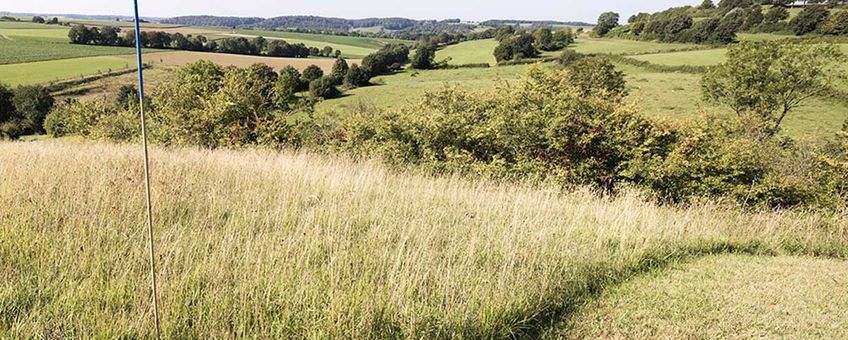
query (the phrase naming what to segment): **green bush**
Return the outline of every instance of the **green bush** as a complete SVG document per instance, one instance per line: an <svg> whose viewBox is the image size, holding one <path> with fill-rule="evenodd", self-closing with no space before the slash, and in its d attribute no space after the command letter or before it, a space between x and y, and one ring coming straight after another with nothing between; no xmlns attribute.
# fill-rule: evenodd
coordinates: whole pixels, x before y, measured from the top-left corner
<svg viewBox="0 0 848 340"><path fill-rule="evenodd" d="M621 104L618 98L605 91L588 90L573 82L570 70L552 70L536 65L518 86L482 93L468 92L451 86L439 92L426 94L422 102L399 109L360 115L349 124L348 144L355 150L377 152L393 164L419 164L440 172L456 172L507 178L527 177L553 179L564 185L591 185L602 190L613 191L618 182L622 182L627 163L665 147L669 132L635 113L631 107Z"/></svg>
<svg viewBox="0 0 848 340"><path fill-rule="evenodd" d="M342 94L338 89L335 84L335 80L330 76L327 76L314 80L310 83L310 95L315 98L332 99L340 96Z"/></svg>

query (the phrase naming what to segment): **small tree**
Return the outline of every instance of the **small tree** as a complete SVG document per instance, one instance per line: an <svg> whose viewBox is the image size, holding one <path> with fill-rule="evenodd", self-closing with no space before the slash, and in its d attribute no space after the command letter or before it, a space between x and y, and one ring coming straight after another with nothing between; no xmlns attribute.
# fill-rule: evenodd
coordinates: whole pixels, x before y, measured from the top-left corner
<svg viewBox="0 0 848 340"><path fill-rule="evenodd" d="M605 12L599 16L598 22L594 29L594 31L597 35L602 36L606 35L609 31L618 26L620 18L619 14L614 12Z"/></svg>
<svg viewBox="0 0 848 340"><path fill-rule="evenodd" d="M713 1L711 0L704 0L698 8L699 9L706 10L715 9L716 7Z"/></svg>
<svg viewBox="0 0 848 340"><path fill-rule="evenodd" d="M344 78L347 73L349 69L349 65L345 59L338 57L335 62L332 69L331 75L336 85L340 85L344 80Z"/></svg>
<svg viewBox="0 0 848 340"><path fill-rule="evenodd" d="M820 25L826 21L830 13L826 7L821 5L809 5L794 18L790 22L793 32L797 35L802 35L816 31Z"/></svg>
<svg viewBox="0 0 848 340"><path fill-rule="evenodd" d="M344 78L344 86L348 88L352 88L366 86L370 85L370 80L366 71L357 64L353 64L350 68L346 74Z"/></svg>
<svg viewBox="0 0 848 340"><path fill-rule="evenodd" d="M323 70L319 67L315 65L311 65L304 69L302 76L305 82L309 83L320 78L324 76Z"/></svg>
<svg viewBox="0 0 848 340"><path fill-rule="evenodd" d="M32 22L35 23L42 24L46 23L46 21L43 17L39 16L35 16L32 18Z"/></svg>
<svg viewBox="0 0 848 340"><path fill-rule="evenodd" d="M548 27L544 27L536 30L533 34L535 45L538 49L545 51L551 51L556 49L554 42L554 38L553 33Z"/></svg>
<svg viewBox="0 0 848 340"><path fill-rule="evenodd" d="M778 132L785 117L808 100L826 90L834 80L841 77L842 73L837 62L842 61L844 56L836 46L827 44L810 45L779 42L744 42L729 48L727 61L713 68L702 79L702 91L706 100L726 105L736 112L741 118L751 118L751 114L759 122L762 132L770 137Z"/></svg>
<svg viewBox="0 0 848 340"><path fill-rule="evenodd" d="M418 45L415 54L412 59L411 67L415 69L431 69L435 68L435 55L436 49L434 45L428 42L423 42Z"/></svg>
<svg viewBox="0 0 848 340"><path fill-rule="evenodd" d="M318 98L330 99L335 98L341 95L341 93L336 87L332 78L330 77L321 77L321 78L314 80L310 83L310 93L313 97Z"/></svg>
<svg viewBox="0 0 848 340"><path fill-rule="evenodd" d="M779 6L773 6L765 13L764 18L764 23L769 24L775 24L784 20L788 19L790 15L788 11L785 7Z"/></svg>

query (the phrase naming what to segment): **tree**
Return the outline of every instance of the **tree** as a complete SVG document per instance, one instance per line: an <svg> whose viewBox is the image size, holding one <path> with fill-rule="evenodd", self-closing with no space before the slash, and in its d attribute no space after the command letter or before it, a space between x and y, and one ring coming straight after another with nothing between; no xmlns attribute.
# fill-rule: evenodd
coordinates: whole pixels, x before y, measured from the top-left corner
<svg viewBox="0 0 848 340"><path fill-rule="evenodd" d="M312 97L319 98L330 99L335 98L341 95L341 93L336 87L333 80L329 77L321 77L310 82L310 93Z"/></svg>
<svg viewBox="0 0 848 340"><path fill-rule="evenodd" d="M119 39L119 35L120 29L115 27L108 26L104 26L100 31L96 43L102 45L114 46L118 45Z"/></svg>
<svg viewBox="0 0 848 340"><path fill-rule="evenodd" d="M86 26L82 25L75 25L69 30L68 35L71 43L76 44L88 44L92 41L92 37L90 32Z"/></svg>
<svg viewBox="0 0 848 340"><path fill-rule="evenodd" d="M13 93L11 89L6 85L4 83L0 83L0 125L8 121L14 117L16 112L15 111L12 100L13 98Z"/></svg>
<svg viewBox="0 0 848 340"><path fill-rule="evenodd" d="M303 72L302 77L305 82L310 83L315 80L319 79L324 76L323 70L319 67L315 65L311 65L306 67Z"/></svg>
<svg viewBox="0 0 848 340"><path fill-rule="evenodd" d="M344 82L345 87L351 88L367 86L370 85L370 80L366 71L357 64L353 64L345 75Z"/></svg>
<svg viewBox="0 0 848 340"><path fill-rule="evenodd" d="M554 32L553 36L554 46L555 50L559 50L565 48L571 44L575 41L574 35L571 28L566 28L561 30Z"/></svg>
<svg viewBox="0 0 848 340"><path fill-rule="evenodd" d="M333 47L329 46L325 46L321 51L322 56L324 56L328 57L332 56L334 50Z"/></svg>
<svg viewBox="0 0 848 340"><path fill-rule="evenodd" d="M799 36L816 31L821 24L826 21L829 15L829 11L825 6L819 5L809 5L802 10L798 15L790 21L790 25L792 28L794 33Z"/></svg>
<svg viewBox="0 0 848 340"><path fill-rule="evenodd" d="M42 24L46 23L46 21L43 17L39 16L35 16L32 18L32 22L35 23Z"/></svg>
<svg viewBox="0 0 848 340"><path fill-rule="evenodd" d="M340 85L344 80L344 78L347 73L349 69L349 65L345 59L340 57L336 59L331 72L331 76L333 79L336 85Z"/></svg>
<svg viewBox="0 0 848 340"><path fill-rule="evenodd" d="M790 15L788 11L785 7L779 6L773 6L765 13L764 18L764 23L769 24L775 24L784 20L788 19Z"/></svg>
<svg viewBox="0 0 848 340"><path fill-rule="evenodd" d="M603 96L612 100L620 100L627 96L626 84L623 72L616 70L615 66L606 58L598 57L592 57L590 58L579 58L566 66L567 71L566 75L569 82L577 87L586 96L598 95Z"/></svg>
<svg viewBox="0 0 848 340"><path fill-rule="evenodd" d="M297 99L296 94L304 89L301 74L297 69L290 65L282 69L280 72L274 87L274 102L279 107L288 107Z"/></svg>
<svg viewBox="0 0 848 340"><path fill-rule="evenodd" d="M716 7L713 1L711 0L704 0L698 8L704 10L715 9Z"/></svg>
<svg viewBox="0 0 848 340"><path fill-rule="evenodd" d="M618 26L620 18L619 14L614 12L605 12L600 15L597 24L594 29L595 33L601 36L605 35L612 29Z"/></svg>
<svg viewBox="0 0 848 340"><path fill-rule="evenodd" d="M828 19L821 25L820 30L823 34L839 35L843 35L848 34L848 10L840 10L830 15Z"/></svg>
<svg viewBox="0 0 848 340"><path fill-rule="evenodd" d="M412 59L411 63L411 67L415 69L432 69L436 66L434 61L435 57L436 47L432 44L428 42L421 42L416 49L416 52Z"/></svg>
<svg viewBox="0 0 848 340"><path fill-rule="evenodd" d="M842 73L837 63L846 58L836 46L824 44L813 45L773 42L744 42L729 48L727 61L711 69L702 79L702 91L706 100L726 105L736 112L738 117L758 123L754 127L767 136L772 136L778 132L785 117L812 97L820 94L829 87L832 82L841 77Z"/></svg>
<svg viewBox="0 0 848 340"><path fill-rule="evenodd" d="M118 93L115 98L115 106L122 109L126 109L130 107L130 104L138 103L139 95L138 89L135 85L125 84L119 88Z"/></svg>
<svg viewBox="0 0 848 340"><path fill-rule="evenodd" d="M545 51L550 51L555 50L553 33L548 27L544 27L536 30L533 34L535 45L538 49Z"/></svg>

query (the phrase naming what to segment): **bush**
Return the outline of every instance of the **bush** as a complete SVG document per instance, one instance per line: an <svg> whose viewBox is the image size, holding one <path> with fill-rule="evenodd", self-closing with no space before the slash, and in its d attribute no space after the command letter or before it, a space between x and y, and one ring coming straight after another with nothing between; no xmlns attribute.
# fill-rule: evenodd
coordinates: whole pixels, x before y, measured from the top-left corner
<svg viewBox="0 0 848 340"><path fill-rule="evenodd" d="M311 65L304 69L302 77L304 82L308 84L315 80L319 79L324 76L323 70L319 67L315 65Z"/></svg>
<svg viewBox="0 0 848 340"><path fill-rule="evenodd" d="M312 97L319 98L330 99L338 97L341 95L341 92L336 88L334 79L331 77L324 77L315 80L310 83L310 93Z"/></svg>
<svg viewBox="0 0 848 340"><path fill-rule="evenodd" d="M41 86L19 86L12 90L0 82L0 136L14 139L27 134L36 134L44 132L44 119L54 105L54 99L46 88Z"/></svg>
<svg viewBox="0 0 848 340"><path fill-rule="evenodd" d="M585 56L573 50L567 49L562 52L557 60L558 63L563 66L567 66L572 64L576 62Z"/></svg>
<svg viewBox="0 0 848 340"><path fill-rule="evenodd" d="M610 192L623 178L626 163L662 147L666 132L635 113L630 107L621 105L618 99L582 88L571 81L570 70L550 70L533 66L528 76L516 87L500 89L490 93L475 93L449 87L439 92L426 94L422 102L399 109L368 114L354 118L350 126L349 146L357 150L378 152L389 162L397 164L421 164L437 171L466 173L496 177L524 177L553 179L564 185L588 184Z"/></svg>
<svg viewBox="0 0 848 340"><path fill-rule="evenodd" d="M822 23L826 21L830 13L828 9L824 6L816 5L809 5L802 10L798 15L789 22L795 34L799 36L816 31Z"/></svg>
<svg viewBox="0 0 848 340"><path fill-rule="evenodd" d="M365 70L356 64L352 64L345 76L344 81L344 86L348 88L353 88L366 86L370 85L370 78Z"/></svg>

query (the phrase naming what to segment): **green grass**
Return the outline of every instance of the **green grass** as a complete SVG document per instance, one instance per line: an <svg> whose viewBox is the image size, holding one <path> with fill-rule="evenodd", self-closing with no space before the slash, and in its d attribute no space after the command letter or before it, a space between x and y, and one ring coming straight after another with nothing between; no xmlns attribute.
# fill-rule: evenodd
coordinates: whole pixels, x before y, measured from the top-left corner
<svg viewBox="0 0 848 340"><path fill-rule="evenodd" d="M134 49L122 47L96 46L90 46L70 44L67 37L68 27L55 26L27 23L3 23L0 27L0 65L1 65L86 57L130 54L134 53Z"/></svg>
<svg viewBox="0 0 848 340"><path fill-rule="evenodd" d="M631 93L629 100L643 108L645 113L650 116L678 121L691 121L700 117L707 113L718 113L730 116L732 112L727 108L706 103L701 98L700 80L701 76L697 74L650 72L638 67L618 64L618 68L625 72L627 83ZM829 137L834 135L848 118L848 107L837 102L819 98L813 98L806 105L791 113L786 119L784 125L784 131L789 135L801 138Z"/></svg>
<svg viewBox="0 0 848 340"><path fill-rule="evenodd" d="M720 49L700 50L696 51L672 52L668 53L650 54L633 56L630 58L649 62L655 64L674 66L681 66L685 65L698 66L710 66L719 64L725 60L727 49L722 48Z"/></svg>
<svg viewBox="0 0 848 340"><path fill-rule="evenodd" d="M35 84L77 78L83 75L90 75L102 72L107 72L109 69L116 70L134 66L127 59L114 56L99 56L97 57L91 57L34 62L19 64L0 65L0 81L13 86Z"/></svg>
<svg viewBox="0 0 848 340"><path fill-rule="evenodd" d="M380 85L359 88L348 91L344 97L321 102L317 107L318 112L327 113L343 114L361 105L365 105L380 108L388 108L418 101L425 92L438 90L449 84L456 84L468 89L475 88L480 89L491 88L505 81L516 79L527 70L527 65L482 68L417 71L406 71L392 75L376 77L371 81Z"/></svg>
<svg viewBox="0 0 848 340"><path fill-rule="evenodd" d="M677 264L673 270L659 271L642 276L604 293L599 300L590 303L572 320L571 329L564 333L566 338L597 339L601 338L618 339L729 339L779 338L788 339L812 338L821 339L848 339L848 262L840 260L794 257L757 257L736 255L706 258L690 264Z"/></svg>
<svg viewBox="0 0 848 340"><path fill-rule="evenodd" d="M163 338L355 338L476 339L533 338L567 316L596 291L610 288L636 274L682 259L725 252L848 257L848 237L845 216L802 211L746 212L705 203L684 207L658 207L630 194L605 199L588 192L562 193L555 188L448 177L425 176L391 169L378 163L287 152L152 148L152 164L156 253ZM0 144L0 338L152 338L143 191L138 150L135 146L89 143L33 142ZM821 272L805 271L804 279L826 281Z"/></svg>
<svg viewBox="0 0 848 340"><path fill-rule="evenodd" d="M494 55L494 50L498 44L497 40L491 39L486 40L474 40L470 41L448 46L438 51L436 55L436 61L441 61L451 57L450 65L474 64L487 63L494 66L496 62Z"/></svg>
<svg viewBox="0 0 848 340"><path fill-rule="evenodd" d="M691 44L650 42L622 39L594 38L580 38L572 45L569 48L581 53L588 54L609 54L632 55L658 53L681 50L696 49L700 49L704 47L702 46Z"/></svg>

